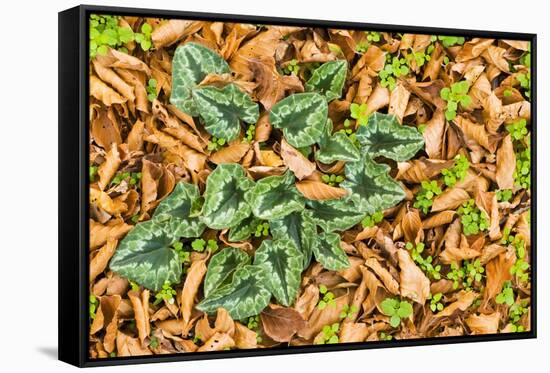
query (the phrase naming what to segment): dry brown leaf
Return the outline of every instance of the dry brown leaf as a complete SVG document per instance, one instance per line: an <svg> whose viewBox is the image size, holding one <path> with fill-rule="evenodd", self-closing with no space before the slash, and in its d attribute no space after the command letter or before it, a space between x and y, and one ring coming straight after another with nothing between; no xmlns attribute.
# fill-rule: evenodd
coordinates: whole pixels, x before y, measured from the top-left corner
<svg viewBox="0 0 550 373"><path fill-rule="evenodd" d="M446 189L443 193L435 197L433 201L432 210L433 212L437 212L445 210L452 210L457 208L470 199L469 194L464 190L460 188L455 187Z"/></svg>
<svg viewBox="0 0 550 373"><path fill-rule="evenodd" d="M315 164L307 159L304 155L294 148L283 139L281 142L281 147L280 154L286 165L295 175L299 180L301 180L309 176L314 172L316 168Z"/></svg>
<svg viewBox="0 0 550 373"><path fill-rule="evenodd" d="M128 292L128 296L132 304L134 312L135 324L138 331L138 335L141 342L143 343L147 337L149 337L151 331L149 321L149 290L146 289L141 292L141 294L137 291L132 291Z"/></svg>
<svg viewBox="0 0 550 373"><path fill-rule="evenodd" d="M116 249L118 241L114 240L109 240L106 244L99 249L97 253L92 259L89 266L90 273L89 278L90 283L94 281L96 277L100 274L106 269L108 264Z"/></svg>
<svg viewBox="0 0 550 373"><path fill-rule="evenodd" d="M457 295L456 301L455 301L447 306L441 311L436 314L435 317L439 318L443 317L447 317L453 315L457 311L465 311L473 302L477 297L477 293L473 291L469 291L461 290Z"/></svg>
<svg viewBox="0 0 550 373"><path fill-rule="evenodd" d="M309 180L305 180L295 183L296 187L301 194L306 198L310 200L328 200L339 199L347 195L348 193L345 189L331 186L325 183L319 181Z"/></svg>
<svg viewBox="0 0 550 373"><path fill-rule="evenodd" d="M231 348L235 346L235 342L228 334L216 332L210 339L205 342L203 346L199 347L197 351L201 352L210 351L220 351Z"/></svg>
<svg viewBox="0 0 550 373"><path fill-rule="evenodd" d="M154 45L157 49L173 44L182 38L187 34L186 30L193 24L193 21L171 19L163 23L158 27L154 29L151 35L151 39Z"/></svg>
<svg viewBox="0 0 550 373"><path fill-rule="evenodd" d="M464 320L468 326L471 330L473 334L496 334L498 331L499 323L501 316L500 312L495 312L491 314L473 314Z"/></svg>
<svg viewBox="0 0 550 373"><path fill-rule="evenodd" d="M424 240L424 235L422 223L418 209L411 209L406 212L401 221L401 226L407 242L413 242L417 243Z"/></svg>
<svg viewBox="0 0 550 373"><path fill-rule="evenodd" d="M294 334L299 330L305 327L305 322L299 312L291 308L279 307L276 308L272 307L268 307L262 311L260 315L264 331L272 340L279 342L289 342Z"/></svg>
<svg viewBox="0 0 550 373"><path fill-rule="evenodd" d="M120 145L122 141L120 129L113 111L111 110L100 110L95 118L90 122L91 129L91 133L95 143L102 147L104 150L110 150L113 144Z"/></svg>
<svg viewBox="0 0 550 373"><path fill-rule="evenodd" d="M365 323L343 323L340 330L339 339L339 343L364 342L370 332L370 331Z"/></svg>
<svg viewBox="0 0 550 373"><path fill-rule="evenodd" d="M130 152L135 151L141 151L143 148L144 139L143 141L144 131L144 123L140 120L136 120L129 133L127 137L126 141L128 145L128 149Z"/></svg>
<svg viewBox="0 0 550 373"><path fill-rule="evenodd" d="M99 178L98 185L101 190L105 190L109 184L116 173L121 163L120 154L117 145L113 144L111 148L107 153L105 157L105 161L99 166L98 171Z"/></svg>
<svg viewBox="0 0 550 373"><path fill-rule="evenodd" d="M399 284L393 277L390 272L379 263L379 261L374 258L370 258L365 261L365 265L371 269L381 280L387 290L391 293L395 295L399 294Z"/></svg>
<svg viewBox="0 0 550 373"><path fill-rule="evenodd" d="M398 83L391 93L389 103L388 114L394 114L398 119L400 123L402 123L403 117L409 101L410 96L410 92L400 83Z"/></svg>
<svg viewBox="0 0 550 373"><path fill-rule="evenodd" d="M102 102L107 106L110 106L114 104L123 104L127 100L119 94L113 89L107 85L96 76L92 75L89 82L90 86L90 95Z"/></svg>
<svg viewBox="0 0 550 373"><path fill-rule="evenodd" d="M118 240L124 236L131 228L132 230L132 225L127 224L122 220L112 220L106 225L101 224L89 219L90 229L90 250L94 250L103 245L110 240Z"/></svg>
<svg viewBox="0 0 550 373"><path fill-rule="evenodd" d="M181 295L180 300L180 309L183 323L187 325L191 317L191 314L196 295L202 282L203 278L206 273L206 262L207 258L195 261L194 261L189 268Z"/></svg>
<svg viewBox="0 0 550 373"><path fill-rule="evenodd" d="M284 163L282 159L272 150L260 150L262 165L270 167L280 167L284 165Z"/></svg>
<svg viewBox="0 0 550 373"><path fill-rule="evenodd" d="M238 163L248 151L250 148L250 144L242 142L244 143L238 143L232 144L210 155L209 160L215 164L230 163Z"/></svg>
<svg viewBox="0 0 550 373"><path fill-rule="evenodd" d="M470 60L475 58L479 56L493 43L494 39L487 39L475 38L470 41L466 42L457 55L455 59L458 62L462 62Z"/></svg>
<svg viewBox="0 0 550 373"><path fill-rule="evenodd" d="M348 303L348 295L346 294L335 299L335 305L323 308L321 311L319 308L315 308L306 323L305 327L298 331L298 335L306 339L310 339L319 333L324 325L332 324L339 321L339 316L343 309Z"/></svg>
<svg viewBox="0 0 550 373"><path fill-rule="evenodd" d="M442 151L443 137L445 130L445 118L442 109L437 109L432 116L432 118L426 123L426 127L424 131L423 135L425 142L425 146L426 152L430 158L437 159L442 159Z"/></svg>
<svg viewBox="0 0 550 373"><path fill-rule="evenodd" d="M257 348L257 333L249 329L245 326L238 322L235 322L235 337L234 335L235 346L240 349L248 349Z"/></svg>
<svg viewBox="0 0 550 373"><path fill-rule="evenodd" d="M399 260L400 274L400 290L401 296L409 298L420 304L424 304L430 293L430 281L422 271L421 269L417 267L406 250L402 249L398 249L397 254Z"/></svg>
<svg viewBox="0 0 550 373"><path fill-rule="evenodd" d="M490 261L486 265L486 285L484 293L484 298L485 302L492 300L497 294L501 292L504 282L512 279L512 275L510 273L510 268L514 265L515 259L513 253L507 252L503 252Z"/></svg>
<svg viewBox="0 0 550 373"><path fill-rule="evenodd" d="M423 229L429 229L437 227L448 224L452 222L456 213L455 211L451 210L442 211L430 216L423 221L422 220L422 225Z"/></svg>
<svg viewBox="0 0 550 373"><path fill-rule="evenodd" d="M298 298L293 308L298 311L301 315L303 319L308 319L315 308L319 299L319 289L315 284L311 284L306 287L302 293Z"/></svg>
<svg viewBox="0 0 550 373"><path fill-rule="evenodd" d="M514 184L514 173L516 165L516 158L511 138L511 135L507 135L502 141L502 143L497 152L496 162L497 164L496 178L498 185L500 189L512 189Z"/></svg>

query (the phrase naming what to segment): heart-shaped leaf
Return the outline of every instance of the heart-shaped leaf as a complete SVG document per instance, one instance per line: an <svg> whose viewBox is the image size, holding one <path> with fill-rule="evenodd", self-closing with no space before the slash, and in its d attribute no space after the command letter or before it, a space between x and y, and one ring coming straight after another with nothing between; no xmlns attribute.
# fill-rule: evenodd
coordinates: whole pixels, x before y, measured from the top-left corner
<svg viewBox="0 0 550 373"><path fill-rule="evenodd" d="M230 73L230 69L228 64L222 57L212 50L197 43L190 42L178 47L175 52L172 62L172 88L170 102L184 112L192 116L197 116L198 112L195 104L192 98L192 89L205 78L208 74L213 73L217 74Z"/></svg>
<svg viewBox="0 0 550 373"><path fill-rule="evenodd" d="M339 160L342 161L356 161L360 159L360 152L347 135L341 132L332 133L333 129L332 121L328 119L326 124L325 131L319 142L319 149L315 154L317 160L323 163L328 164Z"/></svg>
<svg viewBox="0 0 550 373"><path fill-rule="evenodd" d="M156 220L151 220L137 224L120 243L110 262L110 269L122 276L154 291L159 291L165 282L171 283L179 283L182 273L182 266L177 253L170 246L176 239L172 234L168 232L167 225Z"/></svg>
<svg viewBox="0 0 550 373"><path fill-rule="evenodd" d="M229 241L232 242L242 241L248 239L252 234L256 232L256 229L261 220L252 215L251 215L230 229L228 237Z"/></svg>
<svg viewBox="0 0 550 373"><path fill-rule="evenodd" d="M282 129L287 142L293 146L299 148L314 144L320 139L327 119L328 111L328 106L324 97L317 92L292 94L280 101L272 107L269 116L269 121L274 127Z"/></svg>
<svg viewBox="0 0 550 373"><path fill-rule="evenodd" d="M313 200L306 202L311 211L313 221L318 225L326 232L331 232L337 230L341 231L349 229L361 221L365 217L365 213L358 209L354 202L348 197L336 200L317 201Z"/></svg>
<svg viewBox="0 0 550 373"><path fill-rule="evenodd" d="M346 77L347 69L347 62L344 60L328 61L314 71L310 79L305 84L306 91L315 91L325 96L328 102L340 97L341 96Z"/></svg>
<svg viewBox="0 0 550 373"><path fill-rule="evenodd" d="M271 221L270 224L270 229L273 237L278 240L283 239L291 239L302 254L303 262L303 269L307 268L310 264L312 252L312 247L316 234L316 227L309 210L304 210L291 213L280 219Z"/></svg>
<svg viewBox="0 0 550 373"><path fill-rule="evenodd" d="M255 186L251 190L246 193L245 197L252 209L253 214L260 219L267 220L279 219L289 214L294 211L301 211L304 207L304 199L294 185L295 178L292 172L288 171L283 176L270 176L257 181Z"/></svg>
<svg viewBox="0 0 550 373"><path fill-rule="evenodd" d="M233 319L242 319L259 314L268 304L271 298L271 293L267 287L267 280L268 274L263 266L245 265L235 271L232 282L217 289L209 294L209 296L196 306L197 309L211 314L221 307L225 308Z"/></svg>
<svg viewBox="0 0 550 373"><path fill-rule="evenodd" d="M361 160L347 163L345 167L346 180L339 185L351 192L350 199L354 201L360 211L369 213L369 214L395 206L398 203L406 196L401 186L389 175L390 166L383 164L378 164L371 159L368 155L363 155Z"/></svg>
<svg viewBox="0 0 550 373"><path fill-rule="evenodd" d="M165 221L169 226L169 231L176 237L184 237L188 238L200 236L204 230L205 225L198 216L201 208L200 203L200 193L198 187L193 184L183 182L179 182L175 187L171 194L162 201L157 208L152 218L158 221Z"/></svg>
<svg viewBox="0 0 550 373"><path fill-rule="evenodd" d="M250 263L250 256L238 248L228 247L222 250L213 256L210 260L204 282L204 294L206 298L215 290L231 281L233 273L239 268Z"/></svg>
<svg viewBox="0 0 550 373"><path fill-rule="evenodd" d="M222 138L226 140L231 140L237 137L240 132L240 120L252 124L257 122L259 115L259 106L247 94L243 92L234 84L229 84L222 88L210 86L200 87L193 89L192 93L199 115L203 119L205 128L210 134L218 138Z"/></svg>
<svg viewBox="0 0 550 373"><path fill-rule="evenodd" d="M204 196L204 203L202 213L202 219L207 226L213 229L223 229L233 227L250 215L250 207L246 202L244 198L245 193L254 186L254 182L247 177L244 170L240 164L220 164L207 178Z"/></svg>
<svg viewBox="0 0 550 373"><path fill-rule="evenodd" d="M301 252L299 251L294 242L288 239L281 239L279 240L264 240L255 253L254 265L264 266L268 274L267 285L279 303L286 306L290 306L295 300L300 284L303 261Z"/></svg>
<svg viewBox="0 0 550 373"><path fill-rule="evenodd" d="M399 124L397 116L379 113L373 113L369 118L368 124L363 126L359 126L356 135L357 139L363 147L364 152L368 153L373 158L378 156L382 156L397 161L405 161L413 157L424 145L424 139L422 134L414 127Z"/></svg>
<svg viewBox="0 0 550 373"><path fill-rule="evenodd" d="M340 236L335 233L321 233L317 238L313 246L313 252L317 261L326 269L336 271L348 268L350 264L348 257L341 247Z"/></svg>

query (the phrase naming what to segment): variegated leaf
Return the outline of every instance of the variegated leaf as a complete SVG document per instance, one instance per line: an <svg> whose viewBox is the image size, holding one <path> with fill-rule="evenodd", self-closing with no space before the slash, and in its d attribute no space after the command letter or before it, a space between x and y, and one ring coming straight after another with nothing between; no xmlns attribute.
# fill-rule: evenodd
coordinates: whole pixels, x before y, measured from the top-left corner
<svg viewBox="0 0 550 373"><path fill-rule="evenodd" d="M270 176L257 181L255 186L245 194L246 201L250 204L253 214L260 219L267 220L279 219L295 211L301 211L304 207L304 199L294 185L295 178L292 172L288 171L283 176Z"/></svg>
<svg viewBox="0 0 550 373"><path fill-rule="evenodd" d="M283 239L291 239L302 254L303 262L303 269L307 268L310 264L312 252L312 246L316 236L316 226L309 210L305 209L305 210L293 212L280 219L271 221L270 226L271 233L274 238L278 240Z"/></svg>
<svg viewBox="0 0 550 373"><path fill-rule="evenodd" d="M236 225L250 215L250 207L244 198L245 193L254 186L254 182L246 176L245 172L241 165L237 164L220 164L207 178L204 196L204 203L202 211L202 219L207 226L213 229L221 229L230 228Z"/></svg>
<svg viewBox="0 0 550 373"><path fill-rule="evenodd" d="M210 86L200 87L193 89L192 94L197 107L198 112L204 123L205 128L211 135L228 140L232 140L239 135L241 126L240 124L241 120L251 124L256 123L259 117L259 106L247 94L242 91L234 84L229 84L222 88Z"/></svg>
<svg viewBox="0 0 550 373"><path fill-rule="evenodd" d="M216 289L231 282L232 276L237 269L245 265L250 263L250 256L238 248L227 247L211 257L208 267L204 282L204 294L206 298Z"/></svg>
<svg viewBox="0 0 550 373"><path fill-rule="evenodd" d="M341 247L340 236L335 233L321 233L318 237L313 247L315 258L325 269L336 271L348 268L350 264L348 257Z"/></svg>
<svg viewBox="0 0 550 373"><path fill-rule="evenodd" d="M332 133L333 129L332 121L328 119L326 124L325 131L319 142L319 149L315 154L317 160L323 163L328 164L339 160L342 161L356 161L360 159L360 152L347 135L341 132Z"/></svg>
<svg viewBox="0 0 550 373"><path fill-rule="evenodd" d="M414 127L399 124L398 118L393 115L378 113L374 113L369 118L368 124L359 127L356 133L357 139L363 147L363 150L373 158L378 156L382 156L397 161L405 161L413 157L424 145L424 139L422 134Z"/></svg>
<svg viewBox="0 0 550 373"><path fill-rule="evenodd" d="M289 306L294 302L300 285L303 261L302 254L291 239L281 239L279 240L264 240L255 253L254 265L264 266L268 274L267 284L269 289L273 294L279 303L285 306Z"/></svg>
<svg viewBox="0 0 550 373"><path fill-rule="evenodd" d="M213 73L217 74L230 73L230 68L224 59L214 51L197 43L190 42L178 47L175 52L172 62L172 88L170 102L184 112L192 116L197 116L198 112L192 97L192 89L205 78L208 74Z"/></svg>
<svg viewBox="0 0 550 373"><path fill-rule="evenodd" d="M372 213L392 207L398 203L405 197L405 193L401 187L389 174L390 166L383 164L379 164L375 162L367 155L363 154L362 159L356 162L350 162L346 164L345 169L346 180L339 185L351 192L350 199L355 202L359 210L363 212Z"/></svg>
<svg viewBox="0 0 550 373"><path fill-rule="evenodd" d="M227 310L233 319L242 319L259 314L268 304L271 298L271 293L267 287L267 280L268 274L263 266L245 265L235 271L232 282L217 289L209 294L210 295L195 307L204 312L211 314L215 313L217 309L221 307Z"/></svg>
<svg viewBox="0 0 550 373"><path fill-rule="evenodd" d="M316 201L312 200L307 202L307 205L310 209L312 213L312 218L314 222L326 232L331 232L336 230L341 231L349 229L358 223L364 218L366 214L360 210L350 198L349 196L341 199L336 200Z"/></svg>
<svg viewBox="0 0 550 373"><path fill-rule="evenodd" d="M175 187L171 194L163 200L156 209L152 218L158 221L162 221L169 226L169 230L175 237L187 237L185 238L199 237L205 229L205 225L198 216L201 208L200 203L200 192L196 185L184 182L179 182Z"/></svg>
<svg viewBox="0 0 550 373"><path fill-rule="evenodd" d="M287 142L293 146L299 148L314 144L320 139L327 119L328 111L328 106L326 101L322 95L314 92L293 94L280 101L272 107L269 116L269 121L274 127L282 129Z"/></svg>
<svg viewBox="0 0 550 373"><path fill-rule="evenodd" d="M328 61L314 71L310 79L305 84L306 91L314 91L324 95L329 102L341 96L343 87L346 79L347 67L347 61L345 60Z"/></svg>
<svg viewBox="0 0 550 373"><path fill-rule="evenodd" d="M251 215L230 229L228 237L229 242L233 242L242 241L248 239L256 230L256 228L261 221L261 220L256 217Z"/></svg>
<svg viewBox="0 0 550 373"><path fill-rule="evenodd" d="M182 266L177 253L170 246L176 239L168 229L166 224L153 219L145 222L139 223L130 231L120 243L110 262L110 269L122 276L154 291L160 290L165 282L179 283L182 273Z"/></svg>

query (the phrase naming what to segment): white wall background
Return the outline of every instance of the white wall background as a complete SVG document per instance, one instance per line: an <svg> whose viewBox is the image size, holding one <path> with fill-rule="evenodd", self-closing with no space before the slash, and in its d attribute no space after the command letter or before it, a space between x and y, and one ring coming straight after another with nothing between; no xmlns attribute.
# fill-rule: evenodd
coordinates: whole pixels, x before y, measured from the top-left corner
<svg viewBox="0 0 550 373"><path fill-rule="evenodd" d="M1 2L2 28L0 50L0 207L0 364L5 372L24 371L63 372L75 369L56 360L57 348L57 12L76 5L77 1L34 1L13 0ZM95 4L211 12L445 27L496 30L539 33L538 84L539 127L538 131L539 251L539 316L538 339L532 340L450 345L363 351L264 357L108 368L123 372L143 372L158 368L165 372L187 371L202 372L293 372L306 371L329 372L368 372L387 371L412 373L417 371L466 372L512 372L542 371L548 367L533 369L548 358L550 331L545 317L548 313L549 257L546 245L550 234L549 196L545 194L550 188L548 165L550 161L550 123L548 114L550 57L548 47L550 28L545 1L419 0L354 1L244 0L159 0L155 1L135 0L102 1L96 0Z"/></svg>

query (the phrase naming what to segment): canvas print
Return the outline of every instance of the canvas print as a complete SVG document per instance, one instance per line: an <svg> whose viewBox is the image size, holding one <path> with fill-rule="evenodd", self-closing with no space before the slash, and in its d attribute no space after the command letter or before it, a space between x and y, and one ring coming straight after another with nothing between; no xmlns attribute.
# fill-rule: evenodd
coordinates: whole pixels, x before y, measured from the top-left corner
<svg viewBox="0 0 550 373"><path fill-rule="evenodd" d="M531 327L531 47L528 41L346 29L135 17L96 13L88 16L89 78L89 297L88 358L93 359L251 349L269 349L382 341L390 345L402 340L528 332Z"/></svg>

